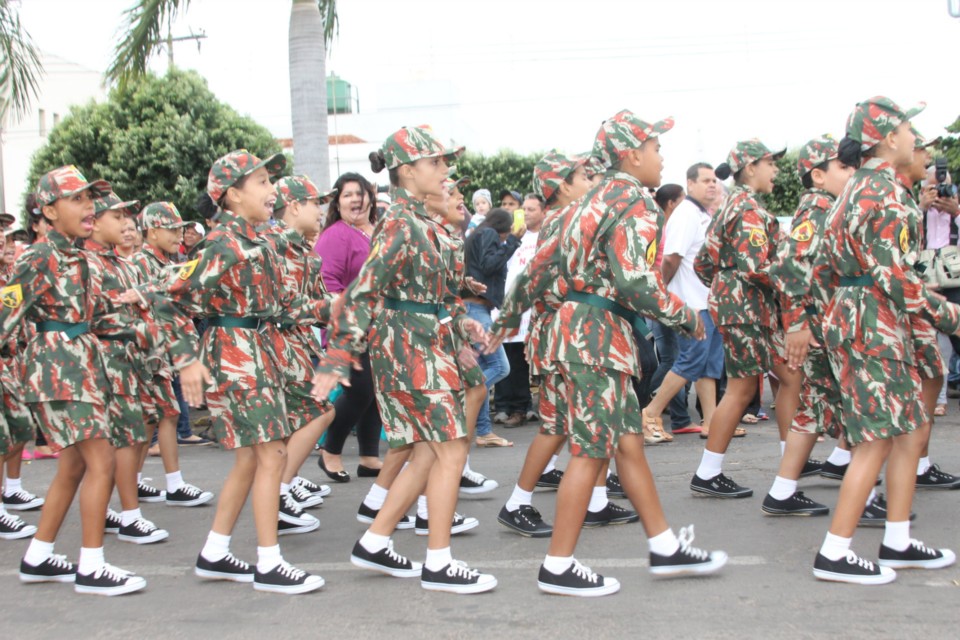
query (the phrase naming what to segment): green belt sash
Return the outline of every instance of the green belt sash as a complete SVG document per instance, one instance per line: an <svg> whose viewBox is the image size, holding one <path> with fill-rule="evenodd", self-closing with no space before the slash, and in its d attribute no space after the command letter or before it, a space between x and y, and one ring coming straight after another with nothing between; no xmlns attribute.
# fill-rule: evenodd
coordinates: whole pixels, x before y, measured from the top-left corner
<svg viewBox="0 0 960 640"><path fill-rule="evenodd" d="M268 320L259 318L251 317L217 316L211 316L206 319L209 327L216 327L238 329L248 329L259 330L267 324Z"/></svg>
<svg viewBox="0 0 960 640"><path fill-rule="evenodd" d="M446 308L441 304L417 302L386 297L384 299L384 307L390 310L403 312L424 314L437 316L441 322L449 320L450 316Z"/></svg>
<svg viewBox="0 0 960 640"><path fill-rule="evenodd" d="M844 287L854 287L861 286L865 287L874 285L874 278L869 274L862 274L857 276L840 276L839 281L839 286Z"/></svg>
<svg viewBox="0 0 960 640"><path fill-rule="evenodd" d="M566 300L573 301L606 310L624 319L631 324L633 331L641 336L645 339L649 337L650 331L645 321L640 315L613 301L598 295L579 291L569 291L566 296Z"/></svg>
<svg viewBox="0 0 960 640"><path fill-rule="evenodd" d="M70 341L78 336L90 331L90 326L88 322L73 323L54 321L49 321L36 322L36 330L42 332L63 332Z"/></svg>

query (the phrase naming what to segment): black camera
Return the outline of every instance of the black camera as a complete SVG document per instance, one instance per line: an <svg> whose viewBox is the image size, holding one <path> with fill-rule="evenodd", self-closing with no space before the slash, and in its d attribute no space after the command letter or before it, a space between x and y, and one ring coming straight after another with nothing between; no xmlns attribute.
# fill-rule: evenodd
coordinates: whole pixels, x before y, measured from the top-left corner
<svg viewBox="0 0 960 640"><path fill-rule="evenodd" d="M945 183L949 175L947 163L947 158L940 157L935 160L935 180L937 184L937 198L951 198L955 196L957 192L955 185Z"/></svg>

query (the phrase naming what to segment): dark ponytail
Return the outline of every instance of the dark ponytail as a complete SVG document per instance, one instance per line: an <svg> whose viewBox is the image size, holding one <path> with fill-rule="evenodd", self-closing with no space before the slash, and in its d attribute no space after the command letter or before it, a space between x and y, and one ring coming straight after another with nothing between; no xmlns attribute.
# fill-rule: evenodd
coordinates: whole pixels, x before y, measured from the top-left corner
<svg viewBox="0 0 960 640"><path fill-rule="evenodd" d="M386 168L386 162L382 150L378 150L370 153L368 157L371 165L371 170L375 173L379 173Z"/></svg>
<svg viewBox="0 0 960 640"><path fill-rule="evenodd" d="M838 154L838 158L843 164L857 168L860 167L863 156L860 143L848 137L844 137L839 143Z"/></svg>
<svg viewBox="0 0 960 640"><path fill-rule="evenodd" d="M733 173L731 168L728 163L724 162L717 166L715 170L715 174L717 178L722 181L728 179Z"/></svg>
<svg viewBox="0 0 960 640"><path fill-rule="evenodd" d="M205 190L199 196L196 204L198 212L202 215L204 219L212 221L216 219L220 213L220 209Z"/></svg>

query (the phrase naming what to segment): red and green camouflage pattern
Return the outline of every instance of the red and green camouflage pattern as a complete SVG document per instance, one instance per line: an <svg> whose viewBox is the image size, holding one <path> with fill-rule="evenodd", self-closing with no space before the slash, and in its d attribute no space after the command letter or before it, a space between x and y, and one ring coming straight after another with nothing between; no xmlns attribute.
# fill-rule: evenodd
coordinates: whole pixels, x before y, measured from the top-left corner
<svg viewBox="0 0 960 640"><path fill-rule="evenodd" d="M334 192L321 193L314 183L307 176L290 176L281 178L275 183L277 198L274 205L274 210L279 211L294 202L305 202L309 200L317 200L320 205L325 204L331 200Z"/></svg>
<svg viewBox="0 0 960 640"><path fill-rule="evenodd" d="M127 215L136 215L140 204L138 200L124 201L114 192L111 191L94 198L95 212L97 216L108 210L121 210Z"/></svg>
<svg viewBox="0 0 960 640"><path fill-rule="evenodd" d="M108 182L101 180L90 182L84 177L77 167L70 165L50 171L40 178L35 193L38 207L52 204L58 199L71 196L88 189L96 196L109 192L111 188Z"/></svg>
<svg viewBox="0 0 960 640"><path fill-rule="evenodd" d="M672 129L674 125L673 117L652 123L649 123L641 119L630 111L625 109L605 121L596 135L592 155L598 158L605 167L618 167L624 155L631 150L640 148L644 141L650 138L656 137Z"/></svg>
<svg viewBox="0 0 960 640"><path fill-rule="evenodd" d="M286 158L281 152L262 160L258 158L245 149L233 151L217 160L212 166L208 174L207 191L211 199L218 204L224 193L240 179L262 167L266 168L271 177L275 177L281 173L286 165Z"/></svg>
<svg viewBox="0 0 960 640"><path fill-rule="evenodd" d="M187 226L193 223L184 222L176 206L170 202L155 202L147 205L140 214L140 225L143 230L156 228L176 230Z"/></svg>
<svg viewBox="0 0 960 640"><path fill-rule="evenodd" d="M448 163L462 154L464 147L447 148L434 134L432 130L427 124L415 127L404 127L394 133L386 139L381 148L385 161L387 169L393 169L405 164L411 164L421 159L443 157L447 159Z"/></svg>
<svg viewBox="0 0 960 640"><path fill-rule="evenodd" d="M766 157L770 157L775 160L783 156L786 150L772 151L758 139L751 139L737 142L733 149L728 154L726 162L735 174L747 166Z"/></svg>
<svg viewBox="0 0 960 640"><path fill-rule="evenodd" d="M919 150L931 147L939 146L943 140L942 136L939 136L931 140L927 140L916 128L912 126L911 130L915 136L915 149Z"/></svg>
<svg viewBox="0 0 960 640"><path fill-rule="evenodd" d="M816 167L823 165L838 157L839 145L830 135L825 135L808 141L801 149L798 154L797 169L798 174L801 178L812 171Z"/></svg>
<svg viewBox="0 0 960 640"><path fill-rule="evenodd" d="M858 103L848 118L846 125L846 136L861 144L861 150L865 151L879 144L887 134L891 133L903 122L910 120L925 109L925 103L921 103L917 106L906 111L889 98L882 96L876 96L865 101Z"/></svg>
<svg viewBox="0 0 960 640"><path fill-rule="evenodd" d="M580 156L583 157L585 170L588 179L592 180L596 175L602 175L607 172L608 167L604 165L603 161L599 158L588 153L585 153Z"/></svg>
<svg viewBox="0 0 960 640"><path fill-rule="evenodd" d="M61 401L52 400L34 403L30 405L48 445L54 453L79 442L94 439L105 439L114 442L114 436L108 418L108 410L105 405L75 401Z"/></svg>
<svg viewBox="0 0 960 640"><path fill-rule="evenodd" d="M629 374L594 366L570 362L560 362L557 366L565 388L561 395L566 405L566 412L557 414L557 420L565 419L561 431L568 436L568 447L572 456L600 459L609 459L614 456L620 437L627 433L637 433L642 431L641 409Z"/></svg>
<svg viewBox="0 0 960 640"><path fill-rule="evenodd" d="M0 349L0 391L2 391L3 415L7 437L11 445L30 441L35 438L35 427L32 413L23 400L23 368L22 353L26 345L29 333L26 321L21 321L20 325ZM13 271L13 265L8 269L0 271L0 288L5 287Z"/></svg>
<svg viewBox="0 0 960 640"><path fill-rule="evenodd" d="M815 347L810 349L803 363L803 379L801 388L800 401L791 426L791 431L807 434L827 434L837 439L843 431L840 422L841 399L839 385L832 370L827 350L822 347Z"/></svg>
<svg viewBox="0 0 960 640"><path fill-rule="evenodd" d="M585 163L585 159L581 156L570 157L554 149L538 161L534 167L533 174L533 190L546 201L550 201L553 196L560 187L578 167Z"/></svg>

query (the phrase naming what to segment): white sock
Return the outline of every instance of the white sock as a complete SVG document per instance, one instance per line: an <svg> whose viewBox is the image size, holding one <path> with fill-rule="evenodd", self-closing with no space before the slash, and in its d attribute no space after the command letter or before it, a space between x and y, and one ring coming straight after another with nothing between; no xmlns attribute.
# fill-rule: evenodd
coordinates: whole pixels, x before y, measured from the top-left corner
<svg viewBox="0 0 960 640"><path fill-rule="evenodd" d="M790 480L777 475L769 492L769 495L776 500L784 500L793 495L796 491L798 483L797 480Z"/></svg>
<svg viewBox="0 0 960 640"><path fill-rule="evenodd" d="M556 469L556 464L558 460L558 455L553 455L545 468L543 472L545 474L550 472Z"/></svg>
<svg viewBox="0 0 960 640"><path fill-rule="evenodd" d="M87 548L81 547L79 557L77 572L81 574L88 575L94 572L105 564L103 547L95 548Z"/></svg>
<svg viewBox="0 0 960 640"><path fill-rule="evenodd" d="M181 471L179 470L166 474L167 492L169 493L173 493L180 489L184 483Z"/></svg>
<svg viewBox="0 0 960 640"><path fill-rule="evenodd" d="M121 512L121 522L122 526L127 526L131 524L143 516L142 515L140 508L138 508L133 510Z"/></svg>
<svg viewBox="0 0 960 640"><path fill-rule="evenodd" d="M669 528L660 534L648 539L650 552L662 556L668 557L676 553L679 548L679 542L672 529Z"/></svg>
<svg viewBox="0 0 960 640"><path fill-rule="evenodd" d="M6 515L7 513L4 506L2 502L0 502L0 516Z"/></svg>
<svg viewBox="0 0 960 640"><path fill-rule="evenodd" d="M533 492L525 491L516 484L512 493L506 504L506 509L509 511L514 511L522 505L531 505Z"/></svg>
<svg viewBox="0 0 960 640"><path fill-rule="evenodd" d="M283 496L288 495L290 492L291 485L286 483L281 482L280 487L280 495Z"/></svg>
<svg viewBox="0 0 960 640"><path fill-rule="evenodd" d="M851 453L849 450L845 450L838 447L835 447L826 461L836 466L844 466L850 463L851 457Z"/></svg>
<svg viewBox="0 0 960 640"><path fill-rule="evenodd" d="M279 545L275 545L267 547L257 547L258 560L257 565L257 569L261 574L270 572L278 566L283 560Z"/></svg>
<svg viewBox="0 0 960 640"><path fill-rule="evenodd" d="M15 479L4 476L4 496L11 496L19 490L21 489L21 478L15 478Z"/></svg>
<svg viewBox="0 0 960 640"><path fill-rule="evenodd" d="M369 553L376 553L386 548L390 540L390 536L383 536L374 534L368 530L364 533L359 542Z"/></svg>
<svg viewBox="0 0 960 640"><path fill-rule="evenodd" d="M609 479L613 473L610 467L608 466L606 473L606 479Z"/></svg>
<svg viewBox="0 0 960 640"><path fill-rule="evenodd" d="M419 495L417 503L417 513L418 517L424 520L428 520L429 518L427 499L425 495Z"/></svg>
<svg viewBox="0 0 960 640"><path fill-rule="evenodd" d="M704 449L701 462L696 473L697 476L703 480L710 480L714 478L722 472L722 465L724 458L724 454L711 452L711 451Z"/></svg>
<svg viewBox="0 0 960 640"><path fill-rule="evenodd" d="M871 491L867 499L866 504L865 506L869 506L875 499L877 495L876 492L875 488L870 490Z"/></svg>
<svg viewBox="0 0 960 640"><path fill-rule="evenodd" d="M210 530L205 544L200 554L207 560L212 562L216 562L224 558L229 552L231 536L219 534Z"/></svg>
<svg viewBox="0 0 960 640"><path fill-rule="evenodd" d="M606 486L599 486L601 487L594 486L588 507L588 511L595 513L602 511L607 506L608 502Z"/></svg>
<svg viewBox="0 0 960 640"><path fill-rule="evenodd" d="M781 457L783 457L785 450L786 445L786 441L781 440L780 443L780 447Z"/></svg>
<svg viewBox="0 0 960 640"><path fill-rule="evenodd" d="M388 489L384 488L375 482L371 487L362 503L372 509L378 511L383 505L388 494Z"/></svg>
<svg viewBox="0 0 960 640"><path fill-rule="evenodd" d="M31 566L38 566L53 554L54 548L54 542L42 542L35 537L31 539L27 550L24 556L24 561Z"/></svg>
<svg viewBox="0 0 960 640"><path fill-rule="evenodd" d="M894 522L887 520L885 524L885 531L883 541L883 545L897 551L904 551L910 545L910 521Z"/></svg>
<svg viewBox="0 0 960 640"><path fill-rule="evenodd" d="M470 472L471 471L469 461L469 456L468 456L465 462L463 472L462 470L462 475Z"/></svg>
<svg viewBox="0 0 960 640"><path fill-rule="evenodd" d="M427 549L426 558L424 565L425 568L431 571L438 571L444 568L448 565L452 563L452 554L449 546L442 549Z"/></svg>
<svg viewBox="0 0 960 640"><path fill-rule="evenodd" d="M929 455L924 457L920 458L918 465L917 474L919 476L924 474L928 471L931 466Z"/></svg>
<svg viewBox="0 0 960 640"><path fill-rule="evenodd" d="M544 568L555 575L563 574L573 564L574 556L565 557L561 557L546 555L543 564Z"/></svg>
<svg viewBox="0 0 960 640"><path fill-rule="evenodd" d="M828 532L819 552L830 560L835 561L845 556L849 550L852 538L845 538L834 535Z"/></svg>
<svg viewBox="0 0 960 640"><path fill-rule="evenodd" d="M138 473L137 475L137 479L138 485L142 480L142 473Z"/></svg>

